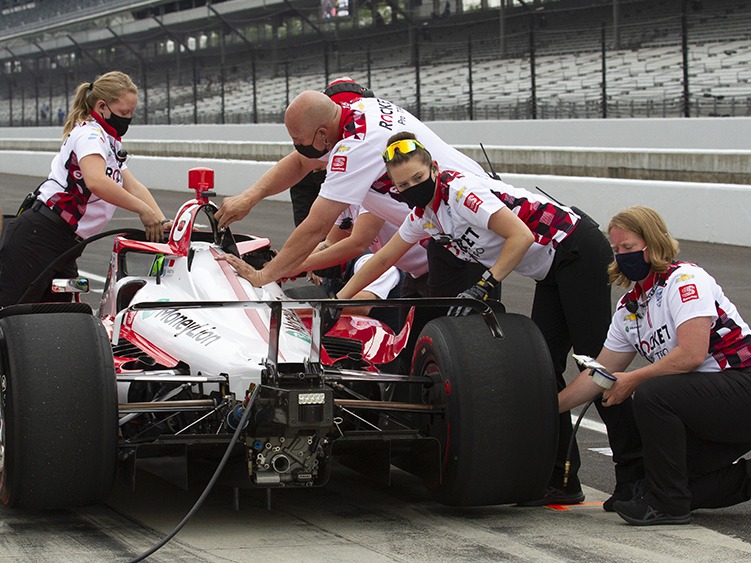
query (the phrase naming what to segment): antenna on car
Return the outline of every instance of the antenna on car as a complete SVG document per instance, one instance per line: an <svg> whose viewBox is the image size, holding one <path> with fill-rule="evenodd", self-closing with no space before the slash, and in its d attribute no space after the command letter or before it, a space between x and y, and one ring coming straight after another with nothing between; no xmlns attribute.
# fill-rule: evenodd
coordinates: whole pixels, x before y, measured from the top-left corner
<svg viewBox="0 0 751 563"><path fill-rule="evenodd" d="M565 205L557 199L551 195L545 192L541 187L537 186L534 187L549 199L560 206Z"/></svg>
<svg viewBox="0 0 751 563"><path fill-rule="evenodd" d="M494 172L493 166L484 147L482 143L479 143L480 146L484 155L490 170L490 175L493 179L497 179L500 180L500 177L496 175L495 170Z"/></svg>
<svg viewBox="0 0 751 563"><path fill-rule="evenodd" d="M490 176L494 179L501 180L500 176L496 174L493 168L492 164L486 151L482 143L479 143L488 165L490 170ZM543 189L538 186L535 186L536 189L555 203L559 205L563 205L560 201L544 191Z"/></svg>

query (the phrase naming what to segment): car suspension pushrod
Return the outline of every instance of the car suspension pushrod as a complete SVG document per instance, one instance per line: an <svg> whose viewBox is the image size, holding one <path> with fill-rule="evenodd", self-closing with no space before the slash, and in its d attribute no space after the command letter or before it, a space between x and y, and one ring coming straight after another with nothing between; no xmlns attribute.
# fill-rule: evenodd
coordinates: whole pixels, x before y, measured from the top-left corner
<svg viewBox="0 0 751 563"><path fill-rule="evenodd" d="M340 407L387 410L402 411L429 412L442 412L443 408L436 408L435 406L422 404L397 402L368 400L346 399L334 399L335 405Z"/></svg>
<svg viewBox="0 0 751 563"><path fill-rule="evenodd" d="M196 399L194 400L147 402L138 402L119 404L118 409L120 414L139 412L168 412L190 410L209 410L216 407L215 401L211 399Z"/></svg>

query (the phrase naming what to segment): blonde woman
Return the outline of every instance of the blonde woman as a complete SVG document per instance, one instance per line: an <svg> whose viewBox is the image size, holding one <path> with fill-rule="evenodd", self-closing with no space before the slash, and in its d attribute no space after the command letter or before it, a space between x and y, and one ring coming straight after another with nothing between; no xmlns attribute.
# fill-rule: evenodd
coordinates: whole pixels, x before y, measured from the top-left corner
<svg viewBox="0 0 751 563"><path fill-rule="evenodd" d="M636 205L613 216L607 229L615 258L608 271L611 283L630 289L620 300L598 359L617 379L605 392L584 372L558 394L561 413L602 394L602 405L612 408L633 397L634 411L642 439L646 481L633 499L614 502L614 510L628 523L641 526L690 523L692 509L730 506L751 499L751 462L742 458L751 448L751 329L711 275L695 264L677 261L678 243L669 233L663 218L651 208ZM647 365L627 371L637 353L647 361Z"/></svg>
<svg viewBox="0 0 751 563"><path fill-rule="evenodd" d="M63 126L63 145L53 161L48 179L40 186L36 202L9 225L0 250L0 307L16 304L39 274L56 258L73 247L78 242L102 231L118 207L138 214L149 241L160 241L169 222L146 187L135 178L126 165L120 138L126 133L137 106L137 87L126 73L113 71L102 75L92 82L80 84L76 90L72 108ZM23 299L27 302L39 302L69 300L66 294L52 294L48 284L41 284ZM77 275L76 257L49 273L49 279L56 277L73 277Z"/></svg>

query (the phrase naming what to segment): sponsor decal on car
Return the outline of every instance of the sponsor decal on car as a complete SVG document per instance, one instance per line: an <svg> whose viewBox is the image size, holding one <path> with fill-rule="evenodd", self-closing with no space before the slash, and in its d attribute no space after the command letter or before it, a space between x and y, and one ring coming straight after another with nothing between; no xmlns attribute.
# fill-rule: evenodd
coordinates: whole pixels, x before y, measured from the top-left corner
<svg viewBox="0 0 751 563"><path fill-rule="evenodd" d="M297 314L293 311L284 309L282 313L283 315L283 320L285 327L285 333L309 343L310 339L307 329Z"/></svg>
<svg viewBox="0 0 751 563"><path fill-rule="evenodd" d="M205 346L207 346L223 338L213 331L217 327L211 327L211 329L205 329L210 323L201 324L185 315L181 313L176 309L167 309L158 312L155 316L155 320L159 320L165 324L176 329L174 336L176 337L184 335Z"/></svg>
<svg viewBox="0 0 751 563"><path fill-rule="evenodd" d="M147 319L152 316L158 311L156 310L146 310L138 313L140 314L142 319ZM160 298L155 301L158 302L169 302L170 300L171 299L165 298Z"/></svg>

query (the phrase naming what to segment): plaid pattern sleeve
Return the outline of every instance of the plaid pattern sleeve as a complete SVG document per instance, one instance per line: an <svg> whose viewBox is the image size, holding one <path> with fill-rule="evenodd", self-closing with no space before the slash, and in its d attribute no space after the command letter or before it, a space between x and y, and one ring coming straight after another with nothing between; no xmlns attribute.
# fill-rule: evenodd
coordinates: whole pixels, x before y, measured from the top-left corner
<svg viewBox="0 0 751 563"><path fill-rule="evenodd" d="M710 336L709 352L717 362L721 369L739 369L751 367L751 334L743 334L743 330L727 312L722 309L720 305L716 303L717 307L718 318L713 327Z"/></svg>
<svg viewBox="0 0 751 563"><path fill-rule="evenodd" d="M566 210L548 202L536 201L523 197L518 197L509 193L495 192L498 198L525 223L535 236L535 242L543 246L551 243L555 249L574 229L578 218Z"/></svg>

